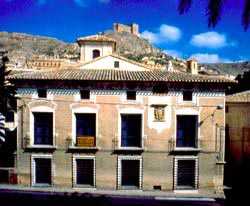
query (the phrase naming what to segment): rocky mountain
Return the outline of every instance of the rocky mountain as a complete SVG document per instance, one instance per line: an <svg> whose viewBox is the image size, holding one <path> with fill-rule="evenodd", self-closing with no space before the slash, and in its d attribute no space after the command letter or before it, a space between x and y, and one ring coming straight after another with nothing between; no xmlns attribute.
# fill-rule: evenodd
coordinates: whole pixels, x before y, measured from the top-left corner
<svg viewBox="0 0 250 206"><path fill-rule="evenodd" d="M51 56L61 58L73 59L75 60L79 58L79 46L75 43L67 43L54 38L39 36L31 35L22 33L18 33L0 32L0 49L3 48L7 50L11 64L16 66L22 68L25 63L28 59L33 57L37 55L42 56ZM119 32L107 31L101 34L103 34L116 40L117 42L117 52L121 55L136 61L142 62L146 59L150 62L155 64L166 65L170 59L175 66L182 71L185 66L185 60L175 58L162 52L159 48L157 48L152 45L146 40L135 35L125 32ZM238 63L233 63L227 64L223 63L217 64L204 64L200 65L204 68L204 71L209 73L216 74L225 74L234 75L234 76L250 69L250 62L242 62Z"/></svg>
<svg viewBox="0 0 250 206"><path fill-rule="evenodd" d="M223 74L231 75L236 76L239 74L243 74L245 71L249 71L250 69L250 61L244 61L244 62L226 63L222 63L206 64L202 64L202 66L204 66L206 70L212 70L214 73Z"/></svg>

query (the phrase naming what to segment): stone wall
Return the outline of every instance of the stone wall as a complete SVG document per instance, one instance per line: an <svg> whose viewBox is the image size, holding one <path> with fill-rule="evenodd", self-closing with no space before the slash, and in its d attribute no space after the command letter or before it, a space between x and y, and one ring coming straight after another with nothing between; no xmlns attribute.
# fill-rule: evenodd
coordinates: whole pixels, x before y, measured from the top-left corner
<svg viewBox="0 0 250 206"><path fill-rule="evenodd" d="M122 24L118 23L114 23L113 26L114 33L115 32L125 32L133 34L138 36L139 34L139 25L134 23L129 25Z"/></svg>
<svg viewBox="0 0 250 206"><path fill-rule="evenodd" d="M160 186L163 191L172 191L174 188L174 159L180 155L170 151L169 142L175 136L176 130L176 114L179 112L198 114L200 123L198 138L205 140L199 151L194 154L198 159L198 188L206 193L213 194L223 183L223 172L217 172L216 158L215 141L216 137L215 130L215 125L224 126L224 110L216 110L218 104L224 105L224 95L217 93L197 93L194 102L188 103L180 101L181 92L169 92L168 96L155 95L146 91L137 92L137 101L126 101L126 91L98 91L92 90L90 100L79 100L79 90L67 91L63 89L59 90L50 90L50 99L35 99L36 90L25 91L20 89L18 92L22 97L18 102L19 111L18 112L18 136L17 167L19 184L26 185L31 185L32 172L31 165L31 159L33 154L51 154L54 167L54 175L52 179L54 187L61 187L72 188L72 160L74 155L91 156L95 156L96 166L96 189L117 189L117 168L119 156L132 156L136 155L142 157L142 190L154 190L154 186ZM83 150L69 151L67 147L67 138L72 137L72 116L74 108L91 109L97 111L97 145L98 149L96 152ZM137 113L140 112L143 116L143 137L145 142L143 151L140 153L116 153L114 150L114 139L119 138L119 113L125 111ZM55 150L38 149L36 148L27 149L23 143L26 137L31 138L31 113L32 109L46 106L54 110L55 125ZM166 121L156 123L152 118L152 109L151 105L157 102L166 104ZM183 156L189 156L189 153Z"/></svg>

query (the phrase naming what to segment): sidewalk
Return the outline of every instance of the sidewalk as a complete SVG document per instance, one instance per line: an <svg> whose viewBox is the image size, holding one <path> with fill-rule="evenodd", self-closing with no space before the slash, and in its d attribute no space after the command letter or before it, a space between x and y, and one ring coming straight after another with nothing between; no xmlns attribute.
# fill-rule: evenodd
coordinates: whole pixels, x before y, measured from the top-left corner
<svg viewBox="0 0 250 206"><path fill-rule="evenodd" d="M32 187L17 185L0 185L0 193L5 192L29 194L30 193L37 193L47 195L54 195L52 194L58 195L69 196L73 194L83 195L84 194L92 195L93 196L102 195L113 197L125 197L149 199L162 200L180 200L205 201L209 201L213 202L216 199L225 199L225 196L220 194L209 194L204 191L185 192L163 191L153 191L131 190L105 190L89 188L68 188L46 187Z"/></svg>

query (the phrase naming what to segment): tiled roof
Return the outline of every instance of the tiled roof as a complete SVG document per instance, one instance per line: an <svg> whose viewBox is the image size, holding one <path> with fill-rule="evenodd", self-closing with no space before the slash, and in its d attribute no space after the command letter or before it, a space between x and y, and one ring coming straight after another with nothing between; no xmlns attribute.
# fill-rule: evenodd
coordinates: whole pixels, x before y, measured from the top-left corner
<svg viewBox="0 0 250 206"><path fill-rule="evenodd" d="M116 42L115 40L109 37L107 37L103 35L90 35L92 36L81 37L77 39L78 44L80 42L86 42L90 41L99 42Z"/></svg>
<svg viewBox="0 0 250 206"><path fill-rule="evenodd" d="M246 102L244 103L250 102L250 90L249 90L247 91L246 91L238 93L232 95L228 95L226 98L227 103L228 102L233 102L231 103L236 102L234 103L239 102Z"/></svg>
<svg viewBox="0 0 250 206"><path fill-rule="evenodd" d="M236 82L225 78L208 76L206 75L194 75L187 73L179 73L163 71L159 70L145 71L137 71L119 70L103 69L99 70L93 69L65 69L61 70L52 70L34 71L26 72L10 75L8 78L11 80L67 80L98 81L155 81L178 82L198 82L221 83L233 83Z"/></svg>

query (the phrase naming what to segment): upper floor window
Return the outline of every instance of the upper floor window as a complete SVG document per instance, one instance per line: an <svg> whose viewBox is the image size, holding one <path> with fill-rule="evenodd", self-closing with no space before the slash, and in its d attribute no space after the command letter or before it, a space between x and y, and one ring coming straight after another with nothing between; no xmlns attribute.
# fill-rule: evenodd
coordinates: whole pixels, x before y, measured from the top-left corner
<svg viewBox="0 0 250 206"><path fill-rule="evenodd" d="M92 55L93 59L94 59L100 56L100 50L95 49L94 51L93 49Z"/></svg>
<svg viewBox="0 0 250 206"><path fill-rule="evenodd" d="M197 147L198 131L198 116L196 115L177 115L177 132L176 147L190 147L195 148Z"/></svg>
<svg viewBox="0 0 250 206"><path fill-rule="evenodd" d="M136 91L127 91L127 100L136 100Z"/></svg>
<svg viewBox="0 0 250 206"><path fill-rule="evenodd" d="M33 112L34 120L34 145L53 145L53 113L49 112Z"/></svg>
<svg viewBox="0 0 250 206"><path fill-rule="evenodd" d="M119 68L119 61L114 61L114 68Z"/></svg>
<svg viewBox="0 0 250 206"><path fill-rule="evenodd" d="M141 147L142 145L142 115L140 114L122 114L121 117L121 147Z"/></svg>
<svg viewBox="0 0 250 206"><path fill-rule="evenodd" d="M93 147L95 146L96 130L96 114L92 113L87 113L83 114L81 113L77 113L79 114L75 114L76 120L76 146L89 147Z"/></svg>
<svg viewBox="0 0 250 206"><path fill-rule="evenodd" d="M193 92L188 90L184 90L186 91L183 91L183 101L192 101L193 99Z"/></svg>
<svg viewBox="0 0 250 206"><path fill-rule="evenodd" d="M37 91L39 99L40 98L47 98L47 90L45 89L38 89Z"/></svg>
<svg viewBox="0 0 250 206"><path fill-rule="evenodd" d="M81 89L80 94L81 99L90 99L90 91L88 90L82 90Z"/></svg>

